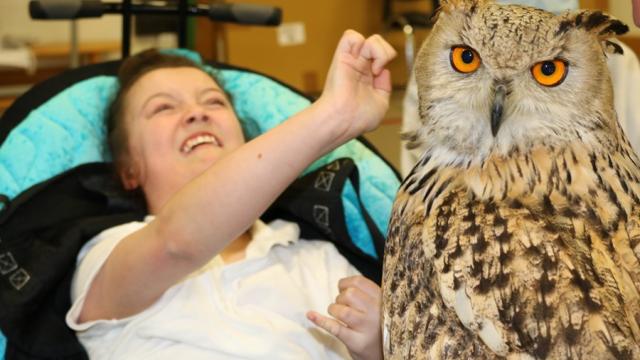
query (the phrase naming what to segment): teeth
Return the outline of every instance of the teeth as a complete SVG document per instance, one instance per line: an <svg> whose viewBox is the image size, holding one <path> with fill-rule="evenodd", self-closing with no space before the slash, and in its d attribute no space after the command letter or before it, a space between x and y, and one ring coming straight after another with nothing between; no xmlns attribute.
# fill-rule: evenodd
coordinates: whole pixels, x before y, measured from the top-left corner
<svg viewBox="0 0 640 360"><path fill-rule="evenodd" d="M219 146L219 144L215 138L216 137L214 137L210 135L201 135L190 139L185 143L181 149L182 153L187 153L191 151L192 149L198 145L206 143L212 144L218 146Z"/></svg>

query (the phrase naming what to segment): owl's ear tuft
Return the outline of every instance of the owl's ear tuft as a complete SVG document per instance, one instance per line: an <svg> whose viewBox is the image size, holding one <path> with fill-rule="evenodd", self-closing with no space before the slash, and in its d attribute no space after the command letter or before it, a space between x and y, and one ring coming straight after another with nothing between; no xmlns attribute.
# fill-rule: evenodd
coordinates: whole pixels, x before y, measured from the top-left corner
<svg viewBox="0 0 640 360"><path fill-rule="evenodd" d="M629 31L628 26L619 20L599 11L594 11L586 10L577 12L565 14L559 24L557 32L557 35L561 35L572 29L582 29L595 34L602 40L618 35L621 35Z"/></svg>
<svg viewBox="0 0 640 360"><path fill-rule="evenodd" d="M560 21L556 35L560 36L573 29L581 29L597 36L606 52L622 53L622 48L609 40L610 38L627 33L629 30L628 26L619 20L599 11L585 10L564 15L562 20Z"/></svg>
<svg viewBox="0 0 640 360"><path fill-rule="evenodd" d="M605 51L609 53L621 54L621 56L624 52L623 48L618 44L612 41L606 40L602 43L605 47Z"/></svg>

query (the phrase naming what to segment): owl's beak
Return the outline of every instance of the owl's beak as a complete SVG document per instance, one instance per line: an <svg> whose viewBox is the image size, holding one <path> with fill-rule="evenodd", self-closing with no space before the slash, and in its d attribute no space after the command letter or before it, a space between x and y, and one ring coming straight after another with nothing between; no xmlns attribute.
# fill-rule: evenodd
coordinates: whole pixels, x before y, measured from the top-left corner
<svg viewBox="0 0 640 360"><path fill-rule="evenodd" d="M506 96L507 90L506 86L503 84L498 84L495 88L494 99L491 112L491 128L494 138L497 134L499 129L502 122L503 108L504 101Z"/></svg>

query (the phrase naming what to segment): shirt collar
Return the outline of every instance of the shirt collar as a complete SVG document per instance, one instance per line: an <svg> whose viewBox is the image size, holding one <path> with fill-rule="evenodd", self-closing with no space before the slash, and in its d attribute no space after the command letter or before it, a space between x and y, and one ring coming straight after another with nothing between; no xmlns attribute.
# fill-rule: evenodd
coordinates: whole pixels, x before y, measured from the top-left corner
<svg viewBox="0 0 640 360"><path fill-rule="evenodd" d="M282 220L275 220L267 224L260 220L257 220L251 229L252 239L246 250L246 258L264 257L274 246L287 246L295 243L299 240L300 232L299 226L295 223Z"/></svg>

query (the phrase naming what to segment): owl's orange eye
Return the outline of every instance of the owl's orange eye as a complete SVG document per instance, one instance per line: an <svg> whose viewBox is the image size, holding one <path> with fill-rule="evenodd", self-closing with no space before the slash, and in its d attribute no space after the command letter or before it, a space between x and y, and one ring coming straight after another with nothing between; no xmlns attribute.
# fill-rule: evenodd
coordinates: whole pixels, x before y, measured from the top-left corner
<svg viewBox="0 0 640 360"><path fill-rule="evenodd" d="M568 72L568 67L566 62L560 59L556 59L551 61L544 61L536 64L530 69L535 80L541 85L549 87L557 86L563 82Z"/></svg>
<svg viewBox="0 0 640 360"><path fill-rule="evenodd" d="M451 48L450 57L450 61L453 68L457 71L463 73L470 73L476 71L480 67L481 61L480 56L476 52L476 51L466 46L455 46Z"/></svg>

